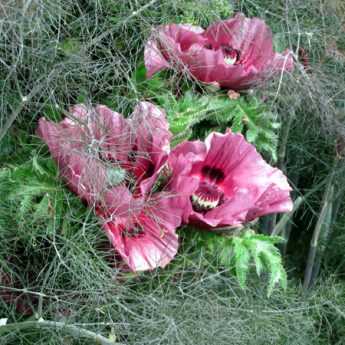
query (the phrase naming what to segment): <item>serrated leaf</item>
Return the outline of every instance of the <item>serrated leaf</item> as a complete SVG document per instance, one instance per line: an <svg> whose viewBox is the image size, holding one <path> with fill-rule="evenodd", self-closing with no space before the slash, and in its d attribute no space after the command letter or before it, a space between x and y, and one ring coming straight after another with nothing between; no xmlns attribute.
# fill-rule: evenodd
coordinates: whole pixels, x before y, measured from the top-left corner
<svg viewBox="0 0 345 345"><path fill-rule="evenodd" d="M19 208L18 209L18 214L20 218L24 218L24 217L27 213L32 207L33 204L32 199L33 201L33 196L29 194L25 195L23 195L21 199Z"/></svg>
<svg viewBox="0 0 345 345"><path fill-rule="evenodd" d="M236 275L239 282L239 284L241 288L245 288L247 277L249 271L250 253L246 246L244 245L244 241L240 238L233 238L234 252L233 258L235 267Z"/></svg>
<svg viewBox="0 0 345 345"><path fill-rule="evenodd" d="M37 156L35 155L32 159L32 163L33 169L37 171L39 174L44 175L46 174L46 171L45 170L39 162Z"/></svg>
<svg viewBox="0 0 345 345"><path fill-rule="evenodd" d="M63 195L64 195L63 188L56 177L56 167L52 160L42 159L38 158L31 161L15 167L6 169L6 173L0 175L0 183L1 189L9 189L5 195L4 200L17 207L18 222L41 222L46 225L41 228L47 233L54 230L56 224L63 220L66 207ZM35 236L29 233L21 234L33 244Z"/></svg>
<svg viewBox="0 0 345 345"><path fill-rule="evenodd" d="M275 244L282 242L282 238L277 236L269 236L262 234L258 234L251 230L247 230L239 236L229 237L220 236L214 233L208 236L204 235L199 238L202 238L201 244L206 244L210 255L218 257L222 265L226 267L233 267L240 286L244 288L246 284L248 274L251 268L251 261L255 264L257 276L260 276L263 272L267 272L269 276L267 291L270 296L277 284L286 289L287 281L286 273L283 266L281 256L279 251L275 246Z"/></svg>
<svg viewBox="0 0 345 345"><path fill-rule="evenodd" d="M247 141L251 143L255 143L255 142L258 137L259 133L257 129L258 128L253 127L249 129L246 132L246 137Z"/></svg>
<svg viewBox="0 0 345 345"><path fill-rule="evenodd" d="M256 245L255 246L251 246L249 247L254 260L254 262L256 269L257 274L259 277L264 269L264 263L262 260L261 255L262 249L261 247L262 245L260 241L256 241Z"/></svg>
<svg viewBox="0 0 345 345"><path fill-rule="evenodd" d="M285 289L287 285L287 279L286 272L284 268L282 263L282 259L279 251L272 243L266 242L267 246L266 250L262 251L260 254L263 260L265 266L265 270L269 272L269 279L267 293L269 297L271 295L276 285L280 284L281 287Z"/></svg>
<svg viewBox="0 0 345 345"><path fill-rule="evenodd" d="M35 204L35 210L32 216L32 220L35 221L36 221L39 219L43 219L49 216L50 199L49 194L45 194L41 200L36 206Z"/></svg>

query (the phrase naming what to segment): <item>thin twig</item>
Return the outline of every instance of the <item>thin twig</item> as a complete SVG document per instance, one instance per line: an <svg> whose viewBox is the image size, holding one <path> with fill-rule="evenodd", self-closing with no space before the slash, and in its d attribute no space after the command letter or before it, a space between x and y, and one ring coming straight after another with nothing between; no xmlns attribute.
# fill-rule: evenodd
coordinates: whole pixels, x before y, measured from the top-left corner
<svg viewBox="0 0 345 345"><path fill-rule="evenodd" d="M86 338L93 341L97 344L104 345L125 345L122 343L114 342L107 338L101 335L85 329L76 326L71 324L67 324L62 322L49 321L43 320L39 320L37 321L27 321L7 324L0 327L0 335L20 330L31 329L46 329L59 330L63 331L76 338Z"/></svg>
<svg viewBox="0 0 345 345"><path fill-rule="evenodd" d="M82 46L81 50L84 51L101 41L114 31L114 29L118 27L120 25L118 24L105 31L101 34L93 39L87 44L83 47ZM159 0L152 0L137 10L132 12L132 14L123 20L120 24L122 25L126 23L133 18L137 16L145 10L157 2Z"/></svg>
<svg viewBox="0 0 345 345"><path fill-rule="evenodd" d="M295 115L293 114L289 114L288 118L287 123L282 126L281 139L278 152L278 167L284 171L285 173L285 167L286 151L288 139L291 127L294 119L295 119Z"/></svg>

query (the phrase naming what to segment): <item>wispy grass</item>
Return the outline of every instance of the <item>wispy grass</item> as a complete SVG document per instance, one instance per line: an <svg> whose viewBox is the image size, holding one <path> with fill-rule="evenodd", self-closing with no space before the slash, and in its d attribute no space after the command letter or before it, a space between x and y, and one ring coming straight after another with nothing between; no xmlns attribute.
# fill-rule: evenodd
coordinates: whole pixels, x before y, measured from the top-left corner
<svg viewBox="0 0 345 345"><path fill-rule="evenodd" d="M8 318L8 322L36 321L40 318L73 325L106 336L115 336L117 342L127 344L288 344L344 344L345 287L341 280L344 271L343 246L344 218L339 221L325 252L327 270L322 271L323 277L336 268L337 280L326 278L305 296L300 287L311 235L321 209L321 202L330 168L334 166L336 139L343 136L345 78L344 7L341 2L251 0L231 2L223 1L112 1L108 0L90 1L39 0L33 1L5 0L0 5L0 151L0 192L6 202L0 201L0 295L4 292L11 302L0 299L0 318ZM135 89L132 80L133 71L143 58L143 45L153 26L171 22L190 22L204 26L218 18L224 18L236 10L262 17L272 26L277 47L291 47L297 58L299 48L305 48L311 68L308 73L299 63L294 73L254 93L266 100L270 108L280 115L282 135L285 127L289 123L286 140L281 140L280 161L295 188L295 194L308 196L292 221L292 232L288 248L287 265L291 279L287 292L278 291L267 300L264 283L254 278L243 292L229 272L224 272L205 259L202 252L181 255L167 270L138 275L122 272L117 265L113 252L93 215L65 187L54 170L44 177L36 171L37 182L52 189L27 192L25 176L13 186L13 171L21 164L31 165L37 157L47 159L47 149L34 135L38 117L43 115L58 121L69 105L79 102L106 103L118 111L128 114L142 94ZM29 327L24 330L14 329L4 332L0 325L1 344L79 344L94 343L63 329ZM344 167L340 161L335 170L335 194L341 219L343 209ZM60 214L54 214L51 210L59 204ZM16 194L9 200L2 195ZM35 219L36 211L44 212Z"/></svg>

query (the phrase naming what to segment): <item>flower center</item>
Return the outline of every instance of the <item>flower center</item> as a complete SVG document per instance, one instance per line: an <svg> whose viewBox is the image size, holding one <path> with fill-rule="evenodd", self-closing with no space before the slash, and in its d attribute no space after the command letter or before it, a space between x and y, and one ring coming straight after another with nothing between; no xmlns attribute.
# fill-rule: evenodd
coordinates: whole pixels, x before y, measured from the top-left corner
<svg viewBox="0 0 345 345"><path fill-rule="evenodd" d="M205 212L215 208L222 202L223 192L215 185L205 182L201 182L196 192L192 195L191 199L192 205L194 210L198 212Z"/></svg>
<svg viewBox="0 0 345 345"><path fill-rule="evenodd" d="M92 139L88 144L86 148L87 153L91 156L95 157L99 157L102 150L101 149L101 142L98 140L94 138L92 138Z"/></svg>
<svg viewBox="0 0 345 345"><path fill-rule="evenodd" d="M224 174L222 170L218 168L216 168L206 165L205 167L204 165L201 171L203 177L206 178L212 182L217 183L221 183L224 179L225 178Z"/></svg>
<svg viewBox="0 0 345 345"><path fill-rule="evenodd" d="M221 48L223 52L224 56L224 60L226 64L231 65L235 65L239 63L240 59L240 51L231 47L232 46L225 45L221 45Z"/></svg>
<svg viewBox="0 0 345 345"><path fill-rule="evenodd" d="M115 167L111 166L106 168L106 175L107 181L109 186L116 186L120 184L126 180L126 171L123 169L119 167Z"/></svg>

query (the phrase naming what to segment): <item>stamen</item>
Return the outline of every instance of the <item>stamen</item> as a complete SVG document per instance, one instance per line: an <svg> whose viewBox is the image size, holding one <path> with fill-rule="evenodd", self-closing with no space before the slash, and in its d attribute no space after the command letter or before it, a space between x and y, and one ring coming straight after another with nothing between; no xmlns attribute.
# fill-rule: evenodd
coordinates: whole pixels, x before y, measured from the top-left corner
<svg viewBox="0 0 345 345"><path fill-rule="evenodd" d="M218 206L222 201L223 196L223 192L216 186L205 182L202 182L199 187L197 191L192 195L191 199L192 205L194 210L198 212L206 212Z"/></svg>
<svg viewBox="0 0 345 345"><path fill-rule="evenodd" d="M223 52L224 56L224 60L226 64L230 65L234 65L239 63L240 61L240 51L231 47L232 46L225 45L221 45L221 48Z"/></svg>

